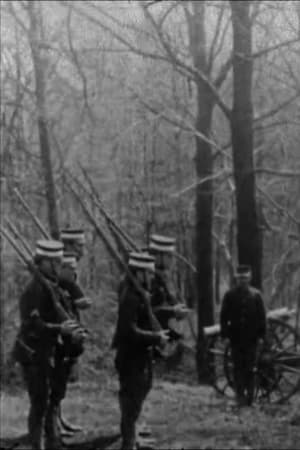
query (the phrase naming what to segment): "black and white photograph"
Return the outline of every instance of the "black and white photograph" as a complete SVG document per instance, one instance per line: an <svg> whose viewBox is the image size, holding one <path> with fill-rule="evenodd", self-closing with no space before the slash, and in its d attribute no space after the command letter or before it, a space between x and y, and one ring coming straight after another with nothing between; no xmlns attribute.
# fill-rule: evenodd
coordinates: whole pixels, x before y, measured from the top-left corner
<svg viewBox="0 0 300 450"><path fill-rule="evenodd" d="M209 450L300 449L300 0L0 0L0 387L0 449L7 450Z"/></svg>

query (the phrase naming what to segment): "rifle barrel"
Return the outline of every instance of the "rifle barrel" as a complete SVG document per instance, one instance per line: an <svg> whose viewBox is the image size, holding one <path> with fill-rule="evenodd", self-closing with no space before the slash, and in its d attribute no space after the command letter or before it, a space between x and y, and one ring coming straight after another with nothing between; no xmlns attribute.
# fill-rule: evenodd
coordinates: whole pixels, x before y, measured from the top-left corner
<svg viewBox="0 0 300 450"><path fill-rule="evenodd" d="M133 251L138 251L138 247L128 234L119 226L111 216L105 209L102 201L100 200L99 195L89 175L84 167L80 164L79 165L79 166L85 178L89 185L96 205L104 216L110 225L112 225L114 228L121 236L130 246Z"/></svg>
<svg viewBox="0 0 300 450"><path fill-rule="evenodd" d="M0 227L0 231L1 233L7 240L15 250L18 255L22 261L23 262L27 265L28 265L29 261L26 256L23 252L18 246L14 239L6 229L1 225Z"/></svg>
<svg viewBox="0 0 300 450"><path fill-rule="evenodd" d="M31 258L33 257L33 253L29 245L25 239L24 239L10 220L6 217L5 220L6 223L8 227L9 227L16 239L20 241L23 246L25 250L28 254L28 257Z"/></svg>
<svg viewBox="0 0 300 450"><path fill-rule="evenodd" d="M121 236L131 247L132 251L138 251L139 249L138 247L132 239L115 221L111 216L105 209L102 201L100 200L99 195L86 169L79 163L79 168L80 166L81 171L89 185L93 194L95 202L99 209L106 219L114 228ZM186 258L182 255L175 251L174 256L183 262L195 273L197 272L196 267ZM86 192L88 192L84 185L83 187ZM75 181L78 183L78 180Z"/></svg>
<svg viewBox="0 0 300 450"><path fill-rule="evenodd" d="M153 326L157 331L161 329L160 325L149 306L149 301L144 290L139 283L131 273L127 266L123 261L105 233L100 227L94 218L92 214L79 195L75 190L68 180L66 183L68 187L81 206L83 211L90 222L94 227L98 235L102 239L106 246L110 254L117 262L119 267L123 269L135 287L142 296L144 300L147 307L149 307L148 311L152 321Z"/></svg>
<svg viewBox="0 0 300 450"><path fill-rule="evenodd" d="M41 232L44 238L47 239L51 239L51 237L42 224L39 220L34 214L31 210L29 206L22 196L17 188L14 188L14 192L17 197L24 208L33 220L36 225Z"/></svg>

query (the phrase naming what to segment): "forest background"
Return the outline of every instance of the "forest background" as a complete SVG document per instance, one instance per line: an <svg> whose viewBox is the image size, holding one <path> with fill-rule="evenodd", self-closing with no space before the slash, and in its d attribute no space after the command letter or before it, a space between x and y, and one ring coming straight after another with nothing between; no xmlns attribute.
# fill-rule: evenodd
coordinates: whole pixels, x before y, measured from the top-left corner
<svg viewBox="0 0 300 450"><path fill-rule="evenodd" d="M87 377L112 367L111 339L117 312L117 293L120 271L68 188L68 170L83 181L79 163L87 170L107 210L140 247L144 246L153 232L177 237L177 251L192 264L176 259L173 284L192 309L193 328L198 330L198 348L201 352L201 327L217 322L222 295L232 281L233 268L239 260L250 264L254 272L256 285L262 288L267 309L283 306L299 308L300 152L300 1L206 1L201 2L180 1L100 1L1 1L1 222L6 215L15 224L34 249L35 242L41 235L21 206L12 189L17 187L40 220L55 238L64 226L84 227L86 234L86 254L80 266L80 283L95 302L91 311L84 313L84 322L91 330L93 338L84 357L83 372ZM10 354L19 323L18 299L29 275L8 243L1 238L1 367L7 369L4 381L13 380ZM103 227L104 222L96 207L91 205L94 216ZM86 204L90 205L88 196L82 190L81 195Z"/></svg>

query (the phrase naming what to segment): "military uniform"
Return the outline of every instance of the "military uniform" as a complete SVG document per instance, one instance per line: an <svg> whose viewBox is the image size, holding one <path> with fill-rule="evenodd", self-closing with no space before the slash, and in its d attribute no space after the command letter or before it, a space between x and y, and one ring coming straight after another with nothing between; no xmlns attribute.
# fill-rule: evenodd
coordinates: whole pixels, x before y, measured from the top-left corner
<svg viewBox="0 0 300 450"><path fill-rule="evenodd" d="M60 405L60 404L66 395L67 389L67 385L73 375L75 380L74 372L77 368L78 357L67 354L62 348L58 348L56 352L55 365L55 375L59 381L58 383L55 383L53 390L54 390L53 394L55 397L55 402ZM75 283L59 280L59 286L63 293L68 303L68 310L71 316L80 323L80 317L79 312L74 303L75 300L83 297L82 291L79 286Z"/></svg>
<svg viewBox="0 0 300 450"><path fill-rule="evenodd" d="M35 275L20 298L19 306L20 310L21 326L17 339L15 349L15 355L22 367L25 381L30 400L30 409L28 419L28 427L32 448L36 450L40 450L44 448L43 436L45 432L47 448L56 448L60 442L56 421L57 405L54 393L60 381L55 372L55 363L59 346L63 345L60 333L61 329L60 322L62 321L54 305L53 296L55 296L57 302L65 302L62 292L54 279L45 277L47 281L47 286Z"/></svg>
<svg viewBox="0 0 300 450"><path fill-rule="evenodd" d="M170 340L177 340L183 337L182 334L177 332L170 324L170 319L176 318L177 314L175 307L181 303L171 294L165 281L163 273L167 269L166 265L167 263L162 259L166 256L171 256L175 250L175 239L170 237L158 235L155 234L150 236L149 251L156 259L156 270L151 289L151 305L154 313L163 329L169 329L170 333Z"/></svg>
<svg viewBox="0 0 300 450"><path fill-rule="evenodd" d="M256 362L258 340L264 338L266 331L266 315L264 305L260 291L250 286L236 286L225 294L222 305L220 318L221 324L221 334L223 338L229 338L231 346L232 357L234 369L234 379L237 396L240 402L246 402L250 405L253 401L254 387L254 370Z"/></svg>
<svg viewBox="0 0 300 450"><path fill-rule="evenodd" d="M68 279L60 277L59 282L60 287L68 298L71 313L76 320L80 323L80 312L76 304L76 300L83 298L84 294L80 287L76 281L76 274L77 262L75 253L64 251L63 264L68 266L74 270L73 279ZM75 382L78 378L78 358L65 357L63 358L57 358L56 365L56 371L61 380L60 384L57 386L56 393L60 404L66 395L68 382ZM59 416L61 425L63 429L66 429L68 434L77 431L81 431L81 427L72 425L62 418L60 410Z"/></svg>
<svg viewBox="0 0 300 450"><path fill-rule="evenodd" d="M177 300L170 292L166 284L160 275L156 273L152 284L151 291L151 305L154 313L160 324L163 329L169 329L170 333L170 339L176 340L183 336L175 330L169 323L170 319L176 317L175 306L179 304Z"/></svg>
<svg viewBox="0 0 300 450"><path fill-rule="evenodd" d="M114 341L114 346L117 351L116 353L115 364L119 377L120 387L119 398L121 413L121 421L122 449L133 449L135 445L136 422L140 414L143 403L152 385L152 347L159 344L161 340L160 333L153 331L153 325L149 311L140 293L131 282L130 280L126 280L123 284L122 294L119 303L118 318ZM144 256L144 260L152 262L154 270L154 260L149 256ZM133 262L129 259L129 266L136 267Z"/></svg>

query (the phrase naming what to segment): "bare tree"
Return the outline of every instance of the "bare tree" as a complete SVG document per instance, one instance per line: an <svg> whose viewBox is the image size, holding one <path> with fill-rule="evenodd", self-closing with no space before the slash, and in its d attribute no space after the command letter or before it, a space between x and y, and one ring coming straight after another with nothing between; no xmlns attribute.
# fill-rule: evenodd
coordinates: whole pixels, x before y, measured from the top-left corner
<svg viewBox="0 0 300 450"><path fill-rule="evenodd" d="M232 134L232 144L237 213L237 234L238 256L239 264L249 264L252 268L254 285L261 288L262 243L259 230L256 206L255 183L253 148L253 130L252 81L253 65L251 44L252 40L252 26L250 12L251 1L231 1L233 34L233 106L231 126Z"/></svg>
<svg viewBox="0 0 300 450"><path fill-rule="evenodd" d="M41 161L43 168L45 180L45 187L48 206L48 218L51 235L58 240L59 234L59 228L58 215L52 165L51 158L51 151L48 131L46 107L45 88L46 84L45 73L45 65L47 68L47 59L43 54L43 44L45 45L43 25L43 20L41 10L41 5L37 2L28 1L27 7L29 18L29 29L28 34L35 76L35 89L37 109L37 124L38 128L40 145Z"/></svg>

